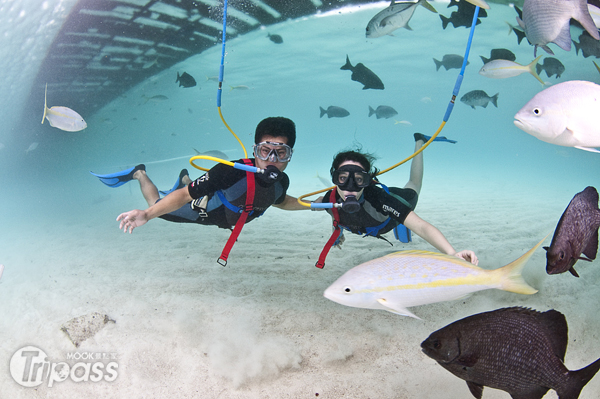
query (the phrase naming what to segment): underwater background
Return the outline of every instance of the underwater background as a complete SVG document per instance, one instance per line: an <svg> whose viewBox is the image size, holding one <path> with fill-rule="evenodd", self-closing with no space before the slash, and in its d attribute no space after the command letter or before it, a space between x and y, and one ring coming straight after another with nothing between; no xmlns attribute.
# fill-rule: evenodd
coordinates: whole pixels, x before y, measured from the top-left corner
<svg viewBox="0 0 600 399"><path fill-rule="evenodd" d="M215 263L229 232L215 228L154 221L128 236L119 231L115 217L126 210L146 207L136 182L111 190L88 173L110 173L142 163L159 189L170 189L182 168L188 168L192 179L202 174L187 163L196 151L222 150L231 160L244 157L241 148L219 118L216 101L221 47L220 43L140 83L93 114L84 116L89 128L72 134L39 123L43 112L43 90L35 107L11 108L9 100L1 111L7 127L0 134L0 263L6 267L0 282L0 332L2 397L77 397L91 393L109 397L316 397L443 397L471 397L465 384L423 356L418 345L431 332L452 321L477 312L515 305L562 311L569 322L570 338L566 361L569 369L581 368L599 357L597 301L598 261L575 265L581 277L544 275L545 253L540 249L526 267L526 278L541 292L530 298L503 292L481 292L464 301L424 306L414 310L425 322L371 310L346 308L322 298L322 291L346 269L398 249L432 249L418 236L413 244L391 246L379 240L349 236L342 252L333 249L324 272L312 266L332 228L326 213L272 211L245 228L225 270ZM325 187L317 175L328 179L332 157L337 151L358 145L378 156L377 167L383 169L413 154L414 131L433 136L445 114L459 70L436 70L433 58L440 60L446 54L464 55L469 29L443 28L439 16L418 7L410 23L413 30L398 29L393 36L365 39L365 25L387 2L332 11L265 27L227 41L222 106L223 117L251 152L256 124L267 116L287 116L296 122L297 138L293 158L286 171L292 181L288 193L296 197ZM534 60L532 47L508 31L517 14L512 7L493 3L487 17L476 28L464 80L451 116L441 134L458 143L432 143L425 151L425 179L416 213L441 229L456 249L475 249L484 268L495 268L511 262L552 231L571 198L587 186L599 186L600 154L544 143L513 126L513 115L543 87L529 73L497 81L477 74L491 48L511 49L523 66ZM43 346L55 359L73 348L59 328L67 319L99 309L118 320L88 347L120 353L119 380L112 384L65 383L35 391L17 386L8 373L8 358L26 344ZM571 80L600 81L591 59L551 46L566 69L560 78L539 75L550 84ZM363 63L382 79L385 90L365 90L342 69L347 55L352 64ZM473 109L457 100L470 90L484 90L489 96L499 93L498 106ZM409 178L407 163L380 177L387 186L403 186ZM227 348L236 348L237 339L263 351L241 359L228 357ZM399 114L389 120L369 117L368 106L391 105ZM346 118L319 118L319 107L340 106L351 112ZM199 83L193 88L177 87L176 74L186 71ZM597 398L600 383L593 379L580 398ZM77 98L55 105L48 91L48 106L61 105L77 110ZM431 2L441 15L451 15L446 2ZM509 395L487 388L483 398L503 398ZM282 35L281 45L270 41L267 34ZM147 100L158 95L167 96L163 101ZM572 26L574 40L582 30ZM32 29L30 41L42 34ZM13 62L18 62L19 50L15 48ZM121 325L132 335L118 333Z"/></svg>

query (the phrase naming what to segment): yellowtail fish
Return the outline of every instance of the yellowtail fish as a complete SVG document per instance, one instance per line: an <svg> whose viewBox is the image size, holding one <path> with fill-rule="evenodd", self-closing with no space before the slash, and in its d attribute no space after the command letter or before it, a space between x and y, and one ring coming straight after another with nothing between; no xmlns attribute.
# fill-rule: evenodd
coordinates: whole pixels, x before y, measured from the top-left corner
<svg viewBox="0 0 600 399"><path fill-rule="evenodd" d="M468 2L474 5L484 9L490 9L490 6L483 0L465 0Z"/></svg>
<svg viewBox="0 0 600 399"><path fill-rule="evenodd" d="M507 265L495 270L482 269L454 256L420 250L401 251L361 264L349 270L324 291L324 296L333 301L350 307L385 310L400 315L418 318L406 308L462 298L474 292L493 288L521 294L533 294L538 291L530 286L523 280L521 273L527 261L546 238L544 238L534 247L518 259Z"/></svg>
<svg viewBox="0 0 600 399"><path fill-rule="evenodd" d="M481 68L479 72L480 75L490 78L499 79L513 77L528 72L544 85L546 83L541 79L536 71L536 66L542 55L540 55L529 64L525 66L517 63L513 61L498 59L490 61Z"/></svg>
<svg viewBox="0 0 600 399"><path fill-rule="evenodd" d="M47 103L46 99L47 95L47 85L46 83L45 96L45 101L43 117L41 123L43 124L45 119L48 119L50 125L64 131L68 131L73 132L80 131L86 128L87 124L83 118L75 111L69 108L61 106L55 106L51 108L47 108Z"/></svg>

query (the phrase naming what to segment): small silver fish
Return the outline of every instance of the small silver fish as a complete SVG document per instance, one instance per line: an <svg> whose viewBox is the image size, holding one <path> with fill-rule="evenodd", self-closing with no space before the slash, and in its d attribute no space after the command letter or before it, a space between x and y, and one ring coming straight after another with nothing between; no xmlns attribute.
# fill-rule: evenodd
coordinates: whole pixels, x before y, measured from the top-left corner
<svg viewBox="0 0 600 399"><path fill-rule="evenodd" d="M375 38L391 34L395 29L404 28L408 30L412 30L408 24L414 13L417 6L421 5L432 12L437 13L437 11L425 0L419 0L416 2L405 1L399 2L392 0L390 6L389 6L375 15L369 22L366 28L366 38Z"/></svg>
<svg viewBox="0 0 600 399"><path fill-rule="evenodd" d="M158 103L163 101L168 100L168 97L163 95L157 95L150 97L148 97L144 95L141 97L145 99L144 105L145 104L149 102Z"/></svg>
<svg viewBox="0 0 600 399"><path fill-rule="evenodd" d="M235 89L240 90L249 90L249 87L245 85L239 85L235 86L230 86L230 91Z"/></svg>
<svg viewBox="0 0 600 399"><path fill-rule="evenodd" d="M203 152L199 152L196 148L191 148L196 152L196 156L197 155L209 156L225 160L228 160L228 156L224 153L218 150L211 150Z"/></svg>
<svg viewBox="0 0 600 399"><path fill-rule="evenodd" d="M526 66L519 64L513 61L497 59L487 63L480 69L479 74L488 78L501 79L517 76L523 73L528 72L538 80L543 86L546 83L541 79L536 71L537 64L542 55L540 55L529 64Z"/></svg>
<svg viewBox="0 0 600 399"><path fill-rule="evenodd" d="M33 142L28 148L25 152L27 154L32 151L33 151L38 147L39 143L37 142Z"/></svg>
<svg viewBox="0 0 600 399"><path fill-rule="evenodd" d="M69 108L61 106L55 106L51 108L47 108L47 85L46 83L45 96L45 101L43 117L41 123L42 125L45 119L48 119L50 125L64 131L68 131L73 132L80 131L86 128L87 124L83 118L75 111Z"/></svg>

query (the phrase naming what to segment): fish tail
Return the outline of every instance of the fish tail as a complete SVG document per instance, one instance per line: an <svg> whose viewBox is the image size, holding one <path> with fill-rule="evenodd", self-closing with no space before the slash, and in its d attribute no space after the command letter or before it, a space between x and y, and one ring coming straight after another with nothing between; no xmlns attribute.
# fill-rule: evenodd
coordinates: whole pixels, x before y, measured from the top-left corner
<svg viewBox="0 0 600 399"><path fill-rule="evenodd" d="M446 29L448 24L450 21L450 19L446 17L445 16L440 14L441 15L439 15L442 21L442 25L444 30Z"/></svg>
<svg viewBox="0 0 600 399"><path fill-rule="evenodd" d="M579 370L568 372L568 381L566 386L556 389L560 399L574 399L578 398L583 387L593 378L600 368L600 358L591 364Z"/></svg>
<svg viewBox="0 0 600 399"><path fill-rule="evenodd" d="M320 109L320 118L322 118L326 113L327 115L327 110L323 109L325 108L319 107Z"/></svg>
<svg viewBox="0 0 600 399"><path fill-rule="evenodd" d="M442 62L434 58L433 59L436 66L436 71L439 71L439 69L442 65Z"/></svg>
<svg viewBox="0 0 600 399"><path fill-rule="evenodd" d="M339 69L344 70L352 70L352 66L349 59L348 55L347 54L346 63Z"/></svg>
<svg viewBox="0 0 600 399"><path fill-rule="evenodd" d="M499 93L496 93L495 95L490 98L490 100L495 107L498 108L497 102Z"/></svg>
<svg viewBox="0 0 600 399"><path fill-rule="evenodd" d="M536 79L542 83L542 85L545 85L544 81L539 77L538 72L536 72L536 67L539 67L538 62L542 56L543 55L541 55L536 58L527 66L529 70L529 71Z"/></svg>
<svg viewBox="0 0 600 399"><path fill-rule="evenodd" d="M420 4L425 8L430 11L434 13L438 13L436 9L426 0L419 0L418 3L419 4Z"/></svg>
<svg viewBox="0 0 600 399"><path fill-rule="evenodd" d="M576 51L576 55L580 54L579 53L580 47L581 49L581 44L577 42L573 41L573 43L575 47Z"/></svg>
<svg viewBox="0 0 600 399"><path fill-rule="evenodd" d="M47 110L47 84L46 82L45 95L45 99L44 110L42 119L41 124L43 124L46 117Z"/></svg>
<svg viewBox="0 0 600 399"><path fill-rule="evenodd" d="M377 112L370 106L369 107L369 114L368 116L370 117Z"/></svg>
<svg viewBox="0 0 600 399"><path fill-rule="evenodd" d="M501 268L493 272L499 273L501 281L499 289L506 291L522 294L534 294L538 291L526 283L522 277L521 273L530 257L531 257L537 248L545 241L548 236L546 236L540 242L527 252L516 260Z"/></svg>
<svg viewBox="0 0 600 399"><path fill-rule="evenodd" d="M180 81L180 76L179 72L177 72L177 76L175 84L176 83Z"/></svg>

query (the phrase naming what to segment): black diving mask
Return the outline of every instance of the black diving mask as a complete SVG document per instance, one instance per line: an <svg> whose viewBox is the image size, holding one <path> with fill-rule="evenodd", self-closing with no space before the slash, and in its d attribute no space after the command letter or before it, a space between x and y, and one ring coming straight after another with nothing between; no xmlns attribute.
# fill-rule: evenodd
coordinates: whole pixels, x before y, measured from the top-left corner
<svg viewBox="0 0 600 399"><path fill-rule="evenodd" d="M356 165L352 165L343 165L333 172L332 179L333 183L343 191L358 192L362 189L369 186L371 183L373 177L361 167Z"/></svg>

